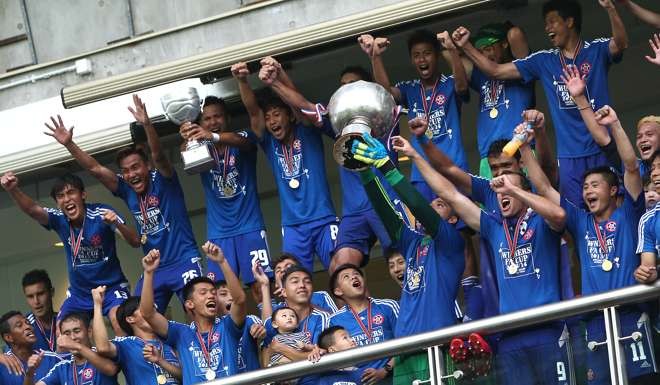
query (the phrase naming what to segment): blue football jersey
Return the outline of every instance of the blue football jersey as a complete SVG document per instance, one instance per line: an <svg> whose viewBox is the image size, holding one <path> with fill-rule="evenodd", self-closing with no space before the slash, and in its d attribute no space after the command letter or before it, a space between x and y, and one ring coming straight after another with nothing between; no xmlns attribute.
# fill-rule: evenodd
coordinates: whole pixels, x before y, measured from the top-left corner
<svg viewBox="0 0 660 385"><path fill-rule="evenodd" d="M638 242L636 250L636 253L640 254L646 252L655 253L657 257L660 254L660 221L657 220L657 216L660 211L660 202L643 214L639 222L638 229Z"/></svg>
<svg viewBox="0 0 660 385"><path fill-rule="evenodd" d="M189 259L195 259L199 257L197 246L193 233L181 186L176 173L169 178L164 176L157 170L151 170L149 174L149 185L146 193L139 196L119 174L117 191L113 194L124 200L135 218L138 234L147 234L147 240L143 247L143 251L146 255L151 249L158 249L160 253L160 267L171 265Z"/></svg>
<svg viewBox="0 0 660 385"><path fill-rule="evenodd" d="M600 149L591 136L565 84L561 79L563 72L562 60L568 65L573 65L577 67L582 75L586 77L586 96L595 111L610 102L608 87L608 71L612 63L619 61L621 57L612 57L609 50L610 39L600 38L590 41L582 41L575 59L565 59L558 48L534 52L525 58L512 61L525 81L540 80L545 93L556 134L556 141L561 144L557 149L557 158L571 158L588 156L600 153Z"/></svg>
<svg viewBox="0 0 660 385"><path fill-rule="evenodd" d="M173 347L178 353L182 371L183 385L189 385L207 381L205 375L209 369L215 372L216 378L227 377L238 373L237 365L238 361L237 353L242 331L233 321L231 317L215 318L214 326L211 332L198 334L195 323L188 325L169 320L168 334L165 343Z"/></svg>
<svg viewBox="0 0 660 385"><path fill-rule="evenodd" d="M453 76L440 75L434 89L424 90L419 79L397 83L395 87L401 92L401 104L408 108L408 116L409 120L419 117L426 118L429 124L428 132L433 134L431 141L439 148L458 166L466 170L468 166L466 156L462 142L460 118L461 98L455 91L455 84ZM424 180L417 168L413 163L411 174L411 182L420 182ZM425 154L417 141L411 141L414 148L426 159ZM424 93L424 99L421 98Z"/></svg>
<svg viewBox="0 0 660 385"><path fill-rule="evenodd" d="M59 362L43 377L39 381L43 382L47 385L69 385L73 384L84 385L118 385L116 376L108 376L102 373L88 362L80 365L75 364L73 358ZM74 380L74 374L77 378Z"/></svg>
<svg viewBox="0 0 660 385"><path fill-rule="evenodd" d="M534 90L533 83L528 83L518 80L495 80L488 77L474 66L469 84L471 88L479 94L479 109L477 119L477 141L479 153L481 158L487 157L489 148L492 143L500 139L510 139L513 135L513 129L522 122L522 112L532 107L534 102Z"/></svg>
<svg viewBox="0 0 660 385"><path fill-rule="evenodd" d="M321 374L318 380L318 385L359 385L363 384L361 378L362 374L362 370L354 367L349 368L327 372Z"/></svg>
<svg viewBox="0 0 660 385"><path fill-rule="evenodd" d="M282 225L289 226L335 216L335 212L327 180L322 133L330 135L331 131L328 119L324 119L324 128L307 127L299 123L293 126L293 141L291 145L286 145L277 140L269 133L265 131L260 143L273 172L278 189L282 215Z"/></svg>
<svg viewBox="0 0 660 385"><path fill-rule="evenodd" d="M127 281L121 269L120 262L116 255L115 228L102 220L106 209L118 212L108 205L94 203L85 205L85 217L82 229L71 226L68 219L60 209L47 208L48 222L44 227L49 230L55 231L63 242L65 253L71 295L89 297L92 289L101 285L112 286L120 284ZM123 219L119 218L120 223L124 223Z"/></svg>
<svg viewBox="0 0 660 385"><path fill-rule="evenodd" d="M253 315L248 315L245 320L237 352L237 365L238 373L253 371L261 368L259 353L259 348L257 342L250 334L251 327L255 324L262 324L262 321L257 317Z"/></svg>
<svg viewBox="0 0 660 385"><path fill-rule="evenodd" d="M402 227L400 238L396 246L401 252L406 262L401 298L399 302L400 311L395 330L395 338L407 336L441 328L456 323L454 308L461 276L464 270L464 240L456 228L444 221L440 221L436 236L432 238L423 235L410 229L406 226Z"/></svg>
<svg viewBox="0 0 660 385"><path fill-rule="evenodd" d="M502 216L482 211L480 219L481 236L488 239L497 276L497 282L499 290L499 301L500 313L506 313L529 308L559 301L561 296L559 272L560 258L559 252L561 233L552 230L543 218L530 208L520 218L507 218L505 230ZM505 231L510 232L508 240Z"/></svg>
<svg viewBox="0 0 660 385"><path fill-rule="evenodd" d="M393 339L399 313L399 306L396 301L388 299L379 299L369 298L370 306L358 314L355 313L346 305L330 317L329 326L343 326L358 346L362 346L381 342ZM381 359L362 363L357 366L361 369L372 368L381 368L386 365L388 358Z"/></svg>
<svg viewBox="0 0 660 385"><path fill-rule="evenodd" d="M499 213L500 209L496 194L490 185L490 180L478 176L470 175L471 179L472 194L471 198L477 202L483 205L485 211L489 213Z"/></svg>
<svg viewBox="0 0 660 385"><path fill-rule="evenodd" d="M63 360L63 357L51 351L43 350L44 354L43 358L39 366L37 367L33 378L35 383L44 376L57 364ZM5 365L0 365L0 384L5 385L23 385L24 375L16 375L10 372ZM27 362L22 362L24 370L27 370ZM4 355L13 355L11 349ZM34 353L37 354L42 349L35 349Z"/></svg>
<svg viewBox="0 0 660 385"><path fill-rule="evenodd" d="M57 342L56 331L55 332L56 327L55 323L57 318L57 314L54 314L51 325L41 325L34 314L30 312L26 314L26 318L33 328L34 332L37 337L37 341L34 345L34 350L56 351Z"/></svg>
<svg viewBox="0 0 660 385"><path fill-rule="evenodd" d="M210 143L216 162L216 167L200 174L202 185L204 189L207 212L207 239L213 239L224 238L264 229L264 224L260 207L257 188L256 165L256 149L247 150L226 146L223 150L219 150ZM256 142L256 138L252 132L238 131L237 134Z"/></svg>
<svg viewBox="0 0 660 385"><path fill-rule="evenodd" d="M166 384L170 385L179 384L179 381L168 372L158 365L145 360L142 352L145 345L144 339L134 336L128 336L126 337L115 337L112 341L117 351L117 357L116 362L121 368L126 378L128 385L139 385L144 384L155 385L159 385L157 380L159 376L165 376ZM173 350L170 346L164 344L159 340L148 340L147 343L156 347L160 350L163 358L168 362L176 366L180 366L178 360Z"/></svg>
<svg viewBox="0 0 660 385"><path fill-rule="evenodd" d="M567 214L567 227L575 241L580 261L582 288L583 295L587 295L629 286L635 284L634 271L640 264L640 256L635 253L638 238L637 231L639 220L644 210L644 193L640 194L636 201L625 191L623 202L613 213L610 218L596 224L600 237L594 226L594 217L591 213L577 207L566 199L562 197L561 204ZM603 269L603 263L606 259L611 264L611 268L608 272ZM607 249L605 252L602 242Z"/></svg>

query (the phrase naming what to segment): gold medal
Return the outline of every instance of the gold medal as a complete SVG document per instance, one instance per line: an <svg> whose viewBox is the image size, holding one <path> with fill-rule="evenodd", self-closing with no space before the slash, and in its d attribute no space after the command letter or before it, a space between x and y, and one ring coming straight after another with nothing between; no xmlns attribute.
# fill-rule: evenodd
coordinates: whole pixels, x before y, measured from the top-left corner
<svg viewBox="0 0 660 385"><path fill-rule="evenodd" d="M232 196L234 193L234 189L229 184L225 184L223 188L223 192L225 197Z"/></svg>
<svg viewBox="0 0 660 385"><path fill-rule="evenodd" d="M297 178L293 178L289 180L289 187L293 189L297 189L300 185L300 183Z"/></svg>
<svg viewBox="0 0 660 385"><path fill-rule="evenodd" d="M147 234L145 233L144 232L141 236L140 241L142 245L145 245L147 241Z"/></svg>
<svg viewBox="0 0 660 385"><path fill-rule="evenodd" d="M494 107L490 110L489 115L491 119L496 119L499 113L497 109L497 108Z"/></svg>
<svg viewBox="0 0 660 385"><path fill-rule="evenodd" d="M216 378L216 374L213 370L209 369L208 368L205 374L205 378L209 381L211 381L215 379Z"/></svg>
<svg viewBox="0 0 660 385"><path fill-rule="evenodd" d="M608 272L612 270L613 266L612 262L610 260L604 259L601 265L602 270L606 272Z"/></svg>
<svg viewBox="0 0 660 385"><path fill-rule="evenodd" d="M161 374L157 376L157 382L159 385L163 385L167 383L167 377L163 374Z"/></svg>
<svg viewBox="0 0 660 385"><path fill-rule="evenodd" d="M433 131L431 129L427 129L425 133L425 134L428 139L432 139L433 137Z"/></svg>

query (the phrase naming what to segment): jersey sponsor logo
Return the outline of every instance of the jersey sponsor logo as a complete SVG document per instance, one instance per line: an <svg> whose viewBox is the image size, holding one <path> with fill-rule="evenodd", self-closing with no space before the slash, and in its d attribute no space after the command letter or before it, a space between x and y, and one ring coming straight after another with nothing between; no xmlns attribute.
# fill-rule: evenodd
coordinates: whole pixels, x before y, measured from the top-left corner
<svg viewBox="0 0 660 385"><path fill-rule="evenodd" d="M406 269L406 280L405 284L404 289L407 293L414 293L418 291L423 288L425 284L424 273L424 266L410 266L412 265L409 260Z"/></svg>
<svg viewBox="0 0 660 385"><path fill-rule="evenodd" d="M76 255L74 264L75 266L82 265L86 265L98 263L109 259L105 254L102 246L102 242L95 245L90 238L90 246L81 244L80 248L77 255ZM72 245L72 241L69 236L68 242L70 247Z"/></svg>
<svg viewBox="0 0 660 385"><path fill-rule="evenodd" d="M553 84L555 88L558 104L559 109L576 109L577 105L575 103L568 90L567 85L563 82L559 76L553 76ZM591 107L595 109L595 100L590 97L589 87L587 84L585 87L585 94L591 105Z"/></svg>
<svg viewBox="0 0 660 385"><path fill-rule="evenodd" d="M140 228L142 233L146 233L150 235L159 233L166 229L169 231L170 224L165 222L158 204L154 205L151 205L152 197L155 198L154 202L158 203L158 198L150 195L148 207L146 211L146 221L140 210L134 211L134 217Z"/></svg>
<svg viewBox="0 0 660 385"><path fill-rule="evenodd" d="M502 81L486 81L481 86L481 107L480 105L481 112L488 111L499 106L504 105L508 110L510 101L506 96L506 90Z"/></svg>
<svg viewBox="0 0 660 385"><path fill-rule="evenodd" d="M606 223L605 227L608 232L615 232L617 227L616 222L614 221L610 221Z"/></svg>
<svg viewBox="0 0 660 385"><path fill-rule="evenodd" d="M433 134L433 138L438 138L444 136L449 136L449 140L453 138L453 133L452 129L447 127L445 107L443 103L439 108L438 104L434 104L434 107L427 117L422 107L418 107L418 102L413 103L412 113L408 115L411 121L414 118L425 118L428 122L428 128Z"/></svg>
<svg viewBox="0 0 660 385"><path fill-rule="evenodd" d="M230 167L226 170L226 174L223 174L223 171L215 169L210 170L210 175L212 187L217 197L221 199L234 197L240 193L246 196L246 187L240 184L240 175L237 168L233 167L230 159Z"/></svg>
<svg viewBox="0 0 660 385"><path fill-rule="evenodd" d="M533 248L531 243L520 245L517 247L512 255L507 247L501 243L498 251L501 257L504 268L504 279L510 279L519 278L535 274L536 274L539 279L540 269L536 268L534 263Z"/></svg>
<svg viewBox="0 0 660 385"><path fill-rule="evenodd" d="M205 376L207 369L210 369L217 372L223 360L223 354L222 350L217 342L213 343L211 351L209 352L210 366L203 352L197 342L191 340L188 349L195 367L194 370L196 376ZM227 372L228 367L224 367L223 370Z"/></svg>
<svg viewBox="0 0 660 385"><path fill-rule="evenodd" d="M607 247L607 253L603 253L600 243L596 235L594 233L592 229L586 233L584 237L587 245L587 252L592 261L591 267L600 269L603 261L611 252L614 248L615 234L610 232L605 232L605 243ZM617 263L619 258L615 258L613 262Z"/></svg>

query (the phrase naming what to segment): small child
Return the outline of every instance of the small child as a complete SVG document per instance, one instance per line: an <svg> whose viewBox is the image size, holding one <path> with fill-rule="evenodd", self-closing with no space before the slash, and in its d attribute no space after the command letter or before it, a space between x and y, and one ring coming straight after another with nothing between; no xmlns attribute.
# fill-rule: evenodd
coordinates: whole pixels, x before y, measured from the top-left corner
<svg viewBox="0 0 660 385"><path fill-rule="evenodd" d="M356 343L342 326L330 326L319 335L319 347L329 353L333 353L348 350L356 347ZM320 378L319 385L362 385L362 374L358 368L354 367L349 367L326 372L321 374Z"/></svg>
<svg viewBox="0 0 660 385"><path fill-rule="evenodd" d="M278 334L273 337L273 342L277 342L304 354L303 359L315 349L315 345L311 344L309 337L304 331L297 331L299 322L297 313L292 308L284 306L274 311L272 317L272 327L277 330ZM270 346L264 350L264 362L268 362L268 366L275 366L299 360L289 357L282 353L274 351L275 350ZM265 360L267 357L268 361Z"/></svg>

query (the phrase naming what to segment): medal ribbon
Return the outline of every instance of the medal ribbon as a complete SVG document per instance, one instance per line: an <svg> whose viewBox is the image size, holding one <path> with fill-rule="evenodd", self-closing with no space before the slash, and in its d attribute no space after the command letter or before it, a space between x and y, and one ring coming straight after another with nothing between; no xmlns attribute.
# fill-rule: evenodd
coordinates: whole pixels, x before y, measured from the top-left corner
<svg viewBox="0 0 660 385"><path fill-rule="evenodd" d="M293 167L294 159L294 152L293 143L295 143L295 134L294 136L291 143L291 148L290 153L288 149L289 146L285 144L281 144L282 151L284 156L287 169L289 172L289 174L293 174L293 170L294 166Z"/></svg>
<svg viewBox="0 0 660 385"><path fill-rule="evenodd" d="M574 62L571 64L575 65L577 58L582 47L582 41L583 40L579 39L578 43L574 50L572 62ZM564 69L567 69L567 63L563 53L560 49L559 55L560 61Z"/></svg>
<svg viewBox="0 0 660 385"><path fill-rule="evenodd" d="M52 317L51 327L50 332L50 336L46 337L45 329L39 319L35 316L35 319L38 327L44 337L47 341L50 351L54 351L54 345L55 339L54 339L56 324L56 317Z"/></svg>
<svg viewBox="0 0 660 385"><path fill-rule="evenodd" d="M490 98L490 99L492 103L492 108L496 108L497 104L498 94L498 87L500 82L497 80L491 80L490 83L491 83Z"/></svg>
<svg viewBox="0 0 660 385"><path fill-rule="evenodd" d="M373 342L372 337L372 313L371 298L368 299L367 314L367 326L365 326L360 317L358 313L354 311L354 309L349 305L347 305L358 324L367 337L369 342Z"/></svg>
<svg viewBox="0 0 660 385"><path fill-rule="evenodd" d="M69 239L71 244L72 252L72 266L75 267L75 260L79 252L83 237L86 212L81 226L81 227L77 237L74 237L74 232L73 227L69 224L70 233L70 237Z"/></svg>
<svg viewBox="0 0 660 385"><path fill-rule="evenodd" d="M207 370L211 370L211 364L210 351L212 342L211 339L215 329L215 323L212 328L207 335L207 343L205 344L201 335L199 328L196 324L195 330L196 336L200 345L205 359L207 363Z"/></svg>
<svg viewBox="0 0 660 385"><path fill-rule="evenodd" d="M606 240L606 239L602 234L598 225L594 217L592 217L592 220L594 228L598 241L600 247L603 254L604 259L607 260L609 256L609 251L607 247Z"/></svg>
<svg viewBox="0 0 660 385"><path fill-rule="evenodd" d="M74 385L78 385L78 381L79 381L78 377L78 373L77 366L75 362L76 361L72 359L72 363L73 379L73 383ZM83 376L84 374L87 366L87 362L86 361L81 371L82 373Z"/></svg>
<svg viewBox="0 0 660 385"><path fill-rule="evenodd" d="M509 247L510 257L513 258L517 247L519 232L520 226L523 221L528 215L521 215L518 219L515 227L513 240L511 238L508 227L506 221L506 217L502 223L507 243Z"/></svg>
<svg viewBox="0 0 660 385"><path fill-rule="evenodd" d="M148 220L147 211L148 205L147 207L148 194L144 194L139 196L139 203L141 214L143 220L142 229L142 234L146 235L146 231L144 228Z"/></svg>
<svg viewBox="0 0 660 385"><path fill-rule="evenodd" d="M423 86L420 81L420 90L425 117L428 120L434 104L437 88L438 83L440 78L438 77L433 87L430 104L426 104L426 94Z"/></svg>

